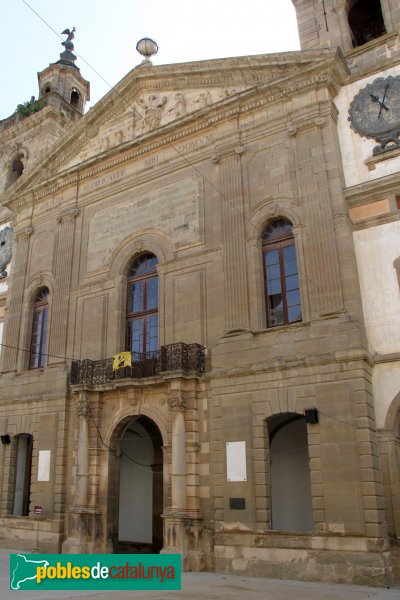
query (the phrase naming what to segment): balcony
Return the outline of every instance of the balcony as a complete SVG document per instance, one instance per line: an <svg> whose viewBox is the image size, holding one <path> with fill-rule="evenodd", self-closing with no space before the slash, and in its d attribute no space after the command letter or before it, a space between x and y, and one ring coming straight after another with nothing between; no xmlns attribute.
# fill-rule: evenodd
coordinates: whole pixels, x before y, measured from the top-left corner
<svg viewBox="0 0 400 600"><path fill-rule="evenodd" d="M198 344L175 343L163 346L157 351L142 353L132 352L132 366L123 368L113 371L113 358L94 361L88 359L72 361L70 381L72 385L78 384L87 385L100 385L123 379L136 379L157 376L164 372L173 371L193 372L197 374L205 373L205 354L204 347Z"/></svg>

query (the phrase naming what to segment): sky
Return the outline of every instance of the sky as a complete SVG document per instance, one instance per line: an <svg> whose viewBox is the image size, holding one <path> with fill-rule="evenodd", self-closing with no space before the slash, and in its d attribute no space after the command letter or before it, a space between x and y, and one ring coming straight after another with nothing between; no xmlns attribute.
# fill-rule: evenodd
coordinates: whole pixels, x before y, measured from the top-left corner
<svg viewBox="0 0 400 600"><path fill-rule="evenodd" d="M86 109L93 105L143 59L136 51L136 42L143 37L152 37L159 46L158 54L151 59L155 65L294 50L299 50L295 13L291 0L103 0L10 0L2 10L2 24L0 39L1 72L0 119L6 118L14 112L18 104L30 99L32 95L38 96L37 73L59 59L59 54L63 49L59 35L66 28L76 27L74 43L78 66L83 77L89 80L91 85L91 100Z"/></svg>

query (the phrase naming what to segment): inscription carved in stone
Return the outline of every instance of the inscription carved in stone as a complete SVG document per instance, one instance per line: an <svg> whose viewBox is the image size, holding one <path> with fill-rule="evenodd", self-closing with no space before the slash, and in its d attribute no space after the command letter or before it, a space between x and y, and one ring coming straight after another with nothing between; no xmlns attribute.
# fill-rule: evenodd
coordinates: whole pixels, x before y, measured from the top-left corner
<svg viewBox="0 0 400 600"><path fill-rule="evenodd" d="M200 231L199 198L202 190L201 181L194 177L190 177L160 189L155 189L124 201L114 206L98 211L93 218L89 227L88 253L87 266L89 272L107 265L114 249L121 243L123 239L137 231L148 228L157 228L169 235L177 247L187 246L200 241Z"/></svg>

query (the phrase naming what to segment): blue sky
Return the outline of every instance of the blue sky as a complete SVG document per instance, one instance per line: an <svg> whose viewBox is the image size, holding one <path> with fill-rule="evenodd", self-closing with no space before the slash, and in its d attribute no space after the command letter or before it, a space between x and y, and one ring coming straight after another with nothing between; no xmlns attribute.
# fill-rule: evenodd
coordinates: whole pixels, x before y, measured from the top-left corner
<svg viewBox="0 0 400 600"><path fill-rule="evenodd" d="M77 62L83 76L91 82L91 106L109 90L108 85L85 63L84 58L110 85L114 85L129 71L142 61L135 48L138 40L147 36L155 38L160 50L153 60L154 64L164 64L233 56L295 50L299 48L294 9L291 0L204 0L194 2L179 0L74 0L10 0L2 11L2 23L0 42L2 81L0 99L0 119L11 115L18 104L38 95L37 73L59 58L61 40L47 25L59 33L66 28L76 27L75 52L80 55ZM27 5L40 14L41 20Z"/></svg>

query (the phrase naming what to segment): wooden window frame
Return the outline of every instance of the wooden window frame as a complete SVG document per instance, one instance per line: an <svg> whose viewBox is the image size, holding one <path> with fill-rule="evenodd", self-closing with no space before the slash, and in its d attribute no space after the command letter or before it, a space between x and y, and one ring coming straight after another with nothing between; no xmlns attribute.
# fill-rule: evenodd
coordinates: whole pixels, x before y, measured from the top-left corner
<svg viewBox="0 0 400 600"><path fill-rule="evenodd" d="M46 352L48 328L49 300L49 292L46 288L38 292L33 308L33 313L31 333L31 338L29 364L29 369L43 368L46 364ZM40 331L38 335L39 341L34 344L34 335L35 327L41 313L42 319L40 327ZM45 292L46 297L42 299L39 296ZM38 364L35 364L37 355L39 357Z"/></svg>
<svg viewBox="0 0 400 600"><path fill-rule="evenodd" d="M287 247L293 246L295 250L296 263L297 271L296 271L299 282L299 289L300 305L301 309L301 295L299 275L299 270L297 252L295 241L292 231L289 233L284 233L268 240L263 239L262 246L262 253L264 277L264 289L267 324L267 328L271 328L290 325L297 323L302 322L302 313L299 319L297 319L289 322L286 285L286 277L284 269L284 257L283 250ZM274 250L278 250L281 289L282 293L283 313L283 323L271 324L271 319L268 295L268 283L266 263L266 257L267 253ZM275 221L265 227L265 232ZM286 222L291 225L287 219L282 219Z"/></svg>
<svg viewBox="0 0 400 600"><path fill-rule="evenodd" d="M143 341L141 345L140 353L146 353L147 341L147 321L153 316L158 316L159 308L159 303L157 300L157 307L148 309L146 305L147 303L147 289L150 281L158 277L157 271L153 271L142 275L132 276L128 277L127 285L126 312L126 347L127 351L135 352L132 348L131 327L131 323L136 320L143 319ZM143 294L143 309L135 312L129 312L129 302L131 286L143 280L144 285ZM130 267L130 273L140 259L145 256L157 258L154 254L148 253L137 258ZM157 349L159 342L159 337L157 331Z"/></svg>

